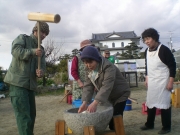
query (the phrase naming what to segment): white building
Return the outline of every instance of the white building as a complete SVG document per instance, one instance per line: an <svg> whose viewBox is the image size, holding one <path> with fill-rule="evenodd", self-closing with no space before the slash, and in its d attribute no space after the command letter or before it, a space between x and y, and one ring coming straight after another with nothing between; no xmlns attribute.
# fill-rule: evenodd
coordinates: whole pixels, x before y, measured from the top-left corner
<svg viewBox="0 0 180 135"><path fill-rule="evenodd" d="M109 50L111 55L112 55L116 58L115 63L117 64L115 64L120 70L128 81L130 86L131 87L138 86L137 81L138 83L139 78L139 74L143 73L144 75L145 69L145 60L143 59L120 60L121 54L126 52L127 50L128 49L124 47L131 45L128 43L130 43L134 42L138 47L135 52L131 52L134 53L136 53L138 56L138 54L143 47L140 46L140 39L141 37L136 35L134 31L128 31L124 32L118 32L106 33L102 33L92 34L92 44L93 42L96 46L100 47L101 53L105 51L105 50Z"/></svg>
<svg viewBox="0 0 180 135"><path fill-rule="evenodd" d="M139 51L140 53L140 51L143 47L140 46L140 36L137 36L134 31L129 31L125 32L118 32L106 33L102 33L92 34L92 41L96 46L100 47L101 51L103 52L105 50L109 50L111 54L112 55L116 55L114 56L121 54L125 51L126 51L126 48L123 48L126 46L133 42L137 45L138 45L139 49L140 50L136 50Z"/></svg>

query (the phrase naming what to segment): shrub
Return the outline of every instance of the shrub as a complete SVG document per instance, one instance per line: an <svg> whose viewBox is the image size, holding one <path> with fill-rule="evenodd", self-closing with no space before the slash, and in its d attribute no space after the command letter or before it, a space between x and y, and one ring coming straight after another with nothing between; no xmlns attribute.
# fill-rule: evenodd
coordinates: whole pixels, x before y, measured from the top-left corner
<svg viewBox="0 0 180 135"><path fill-rule="evenodd" d="M175 82L180 81L180 70L178 68L176 71L176 75L174 80Z"/></svg>
<svg viewBox="0 0 180 135"><path fill-rule="evenodd" d="M63 83L68 82L68 75L65 73L63 73L62 77L62 81Z"/></svg>
<svg viewBox="0 0 180 135"><path fill-rule="evenodd" d="M54 80L50 79L47 79L46 81L46 85L47 85L50 86L48 85L54 84Z"/></svg>
<svg viewBox="0 0 180 135"><path fill-rule="evenodd" d="M50 79L46 79L46 85L48 86L52 84L54 84L54 80ZM39 85L43 85L43 79L41 78L37 80L37 84Z"/></svg>

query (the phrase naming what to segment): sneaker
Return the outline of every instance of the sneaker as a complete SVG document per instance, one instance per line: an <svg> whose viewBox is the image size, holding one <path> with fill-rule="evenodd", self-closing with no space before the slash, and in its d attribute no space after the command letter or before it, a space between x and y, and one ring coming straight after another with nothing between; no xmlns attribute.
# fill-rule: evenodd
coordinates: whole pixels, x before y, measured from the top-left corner
<svg viewBox="0 0 180 135"><path fill-rule="evenodd" d="M148 127L144 125L145 126L140 127L141 130L147 130L154 129L154 127Z"/></svg>
<svg viewBox="0 0 180 135"><path fill-rule="evenodd" d="M170 132L172 130L168 129L164 130L165 129L161 129L158 133L159 134L166 134Z"/></svg>

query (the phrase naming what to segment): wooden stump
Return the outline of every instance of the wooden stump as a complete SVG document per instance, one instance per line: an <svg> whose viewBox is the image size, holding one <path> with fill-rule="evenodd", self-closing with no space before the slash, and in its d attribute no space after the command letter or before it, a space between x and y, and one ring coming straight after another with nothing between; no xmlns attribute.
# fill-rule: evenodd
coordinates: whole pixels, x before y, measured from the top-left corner
<svg viewBox="0 0 180 135"><path fill-rule="evenodd" d="M173 104L175 108L180 108L180 88L176 88L175 90L174 97L174 104Z"/></svg>
<svg viewBox="0 0 180 135"><path fill-rule="evenodd" d="M106 131L101 135L125 135L124 124L123 125L123 120L121 115L118 115L113 117L114 121L115 131ZM84 135L95 135L95 131L94 126L88 126L84 127Z"/></svg>
<svg viewBox="0 0 180 135"><path fill-rule="evenodd" d="M95 135L95 131L94 126L88 126L84 127L84 135Z"/></svg>
<svg viewBox="0 0 180 135"><path fill-rule="evenodd" d="M55 135L65 135L65 121L63 120L57 120L55 124Z"/></svg>

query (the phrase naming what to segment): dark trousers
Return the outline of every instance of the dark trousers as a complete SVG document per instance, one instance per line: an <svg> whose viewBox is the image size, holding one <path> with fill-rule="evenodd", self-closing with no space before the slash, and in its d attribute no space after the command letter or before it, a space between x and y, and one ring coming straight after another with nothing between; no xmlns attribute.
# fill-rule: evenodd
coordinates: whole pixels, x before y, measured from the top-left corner
<svg viewBox="0 0 180 135"><path fill-rule="evenodd" d="M161 109L161 120L163 128L161 129L167 130L171 129L171 107L168 109ZM147 114L148 112L147 121L145 124L147 127L154 127L154 124L156 112L156 108L155 107L151 109L147 108Z"/></svg>
<svg viewBox="0 0 180 135"><path fill-rule="evenodd" d="M19 87L11 85L10 87L10 91L11 101L15 114L17 124L19 133L21 135L33 135L34 124L35 122L36 112L35 99L35 95L34 91L28 90L24 88Z"/></svg>
<svg viewBox="0 0 180 135"><path fill-rule="evenodd" d="M114 116L118 115L122 115L123 116L124 109L126 105L126 101L124 101L119 103L118 103L114 106L113 107L114 110L113 115ZM114 124L113 117L112 118L109 123L109 128L110 130L114 130Z"/></svg>

